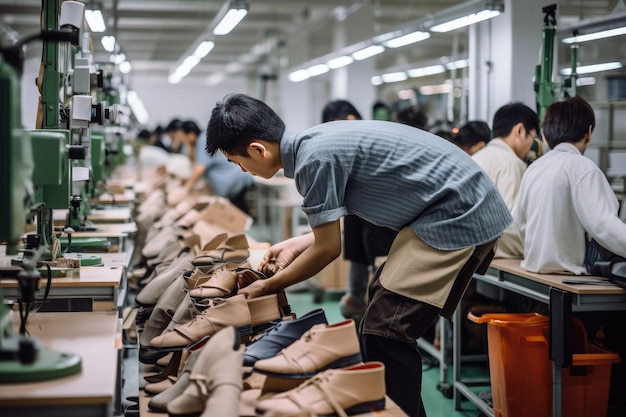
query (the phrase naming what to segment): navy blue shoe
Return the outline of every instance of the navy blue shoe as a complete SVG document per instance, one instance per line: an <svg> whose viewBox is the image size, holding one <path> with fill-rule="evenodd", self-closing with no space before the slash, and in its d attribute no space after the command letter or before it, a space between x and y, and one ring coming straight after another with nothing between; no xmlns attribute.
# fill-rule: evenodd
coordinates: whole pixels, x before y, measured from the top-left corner
<svg viewBox="0 0 626 417"><path fill-rule="evenodd" d="M244 355L244 367L252 367L258 360L269 358L274 356L284 348L297 340L307 331L316 324L328 324L325 314L323 309L316 309L295 320L277 322L274 326L269 328L262 337L255 340L246 347Z"/></svg>

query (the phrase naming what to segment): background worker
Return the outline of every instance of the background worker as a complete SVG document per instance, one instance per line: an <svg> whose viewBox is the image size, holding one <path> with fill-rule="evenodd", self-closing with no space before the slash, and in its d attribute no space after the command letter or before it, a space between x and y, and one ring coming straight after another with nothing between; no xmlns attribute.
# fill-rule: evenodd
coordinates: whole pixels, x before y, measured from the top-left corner
<svg viewBox="0 0 626 417"><path fill-rule="evenodd" d="M245 194L253 183L253 177L248 173L243 172L231 163L220 153L209 156L204 149L204 142L202 133L196 123L192 121L187 121L181 124L184 137L182 141L195 147L195 163L191 174L180 190L168 196L168 202L173 205L183 200L192 190L202 177L214 194L229 199L231 203L247 214L249 214L249 208Z"/></svg>

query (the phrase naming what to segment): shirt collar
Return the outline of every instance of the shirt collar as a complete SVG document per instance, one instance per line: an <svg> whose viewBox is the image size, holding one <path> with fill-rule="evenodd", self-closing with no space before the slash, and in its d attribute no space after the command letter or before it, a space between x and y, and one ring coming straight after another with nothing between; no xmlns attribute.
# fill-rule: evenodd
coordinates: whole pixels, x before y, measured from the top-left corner
<svg viewBox="0 0 626 417"><path fill-rule="evenodd" d="M498 148L509 152L515 154L515 153L511 147L503 140L499 138L492 138L494 139L490 140L487 146L494 146Z"/></svg>
<svg viewBox="0 0 626 417"><path fill-rule="evenodd" d="M569 153L581 155L581 154L577 147L572 144L573 143L565 142L561 142L563 143L559 143L554 149L551 150L556 151L567 152Z"/></svg>
<svg viewBox="0 0 626 417"><path fill-rule="evenodd" d="M295 152L296 134L292 132L285 131L282 138L281 137L280 148L281 157L284 173L284 175L289 178L294 178L295 172Z"/></svg>

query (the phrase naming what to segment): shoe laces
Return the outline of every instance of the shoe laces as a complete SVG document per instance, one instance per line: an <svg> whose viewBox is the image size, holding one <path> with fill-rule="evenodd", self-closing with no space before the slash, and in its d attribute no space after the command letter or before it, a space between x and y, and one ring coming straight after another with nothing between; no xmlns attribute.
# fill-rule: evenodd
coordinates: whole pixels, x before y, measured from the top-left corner
<svg viewBox="0 0 626 417"><path fill-rule="evenodd" d="M271 333L277 331L281 326L282 321L280 318L279 320L275 320L268 323L268 327L265 328L252 336L249 343L247 344L249 345L265 337Z"/></svg>
<svg viewBox="0 0 626 417"><path fill-rule="evenodd" d="M287 398L288 398L300 407L302 412L310 412L314 417L315 413L309 408L309 405L301 402L296 394L297 393L309 387L313 386L321 392L337 416L342 417L348 417L348 415L340 404L336 401L331 392L327 389L326 384L334 373L331 369L320 373L306 381L298 387L287 393Z"/></svg>
<svg viewBox="0 0 626 417"><path fill-rule="evenodd" d="M210 299L206 299L202 301L207 303L206 304L206 309L198 314L194 316L194 318L188 323L190 324L197 320L201 320L208 319L207 314L204 313L206 313L213 307L217 306L224 303L226 301L222 298L214 298Z"/></svg>

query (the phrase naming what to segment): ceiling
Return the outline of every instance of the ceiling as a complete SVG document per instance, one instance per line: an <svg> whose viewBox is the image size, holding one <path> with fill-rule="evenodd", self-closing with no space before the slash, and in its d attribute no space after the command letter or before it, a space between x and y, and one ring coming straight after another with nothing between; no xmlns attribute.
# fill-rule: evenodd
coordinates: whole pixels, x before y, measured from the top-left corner
<svg viewBox="0 0 626 417"><path fill-rule="evenodd" d="M333 52L332 25L337 16L342 14L372 13L372 29L363 28L365 38L391 30L410 22L462 2L457 0L249 0L249 13L230 35L215 38L216 47L192 72L190 76L204 78L221 71L246 56L250 58L245 65L236 71L254 73L267 66L292 65L281 58L280 50L296 36L307 36L313 44L310 59ZM104 12L108 28L106 33L93 33L94 57L96 62L107 62L109 57L99 41L104 34L114 34L123 53L131 64L133 77L166 77L201 33L205 31L223 4L223 0L98 0ZM34 33L39 29L42 0L0 0L0 18L22 36ZM382 69L399 60L418 62L449 55L453 44L453 34L438 34L416 48L399 48L401 56L384 54L378 57L376 65ZM580 19L609 15L618 5L623 6L623 0L564 0L559 2L557 19L559 23L569 23ZM616 50L608 47L609 53ZM269 58L264 52L270 51Z"/></svg>

